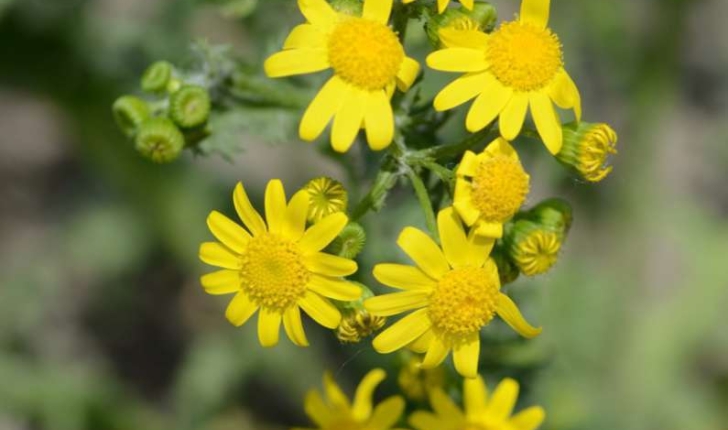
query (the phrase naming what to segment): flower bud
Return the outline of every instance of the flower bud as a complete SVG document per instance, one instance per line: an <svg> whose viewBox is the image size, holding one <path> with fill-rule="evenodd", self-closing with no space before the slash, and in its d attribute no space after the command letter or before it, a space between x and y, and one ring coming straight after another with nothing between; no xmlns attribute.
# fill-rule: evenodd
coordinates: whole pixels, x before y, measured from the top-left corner
<svg viewBox="0 0 728 430"><path fill-rule="evenodd" d="M206 89L199 86L191 85L186 85L171 95L169 105L169 116L180 127L189 129L203 125L207 120L209 116L211 107L211 103L209 95Z"/></svg>
<svg viewBox="0 0 728 430"><path fill-rule="evenodd" d="M364 229L359 223L351 222L346 226L332 243L330 247L330 252L347 259L353 259L362 251L366 241L366 233Z"/></svg>
<svg viewBox="0 0 728 430"><path fill-rule="evenodd" d="M491 253L491 257L496 264L500 280L502 286L512 283L520 276L520 271L514 262L509 259L504 245L502 240L498 240Z"/></svg>
<svg viewBox="0 0 728 430"><path fill-rule="evenodd" d="M167 163L179 157L185 145L185 140L182 134L172 121L166 118L157 117L149 119L142 124L138 131L135 141L136 149L145 157L157 163Z"/></svg>
<svg viewBox="0 0 728 430"><path fill-rule="evenodd" d="M157 93L165 91L169 82L172 77L172 66L169 62L163 61L157 61L149 66L143 74L141 80L141 87L144 92Z"/></svg>
<svg viewBox="0 0 728 430"><path fill-rule="evenodd" d="M434 15L429 18L425 26L427 35L430 42L436 49L445 45L441 39L440 31L444 29L464 31L470 30L491 32L497 20L497 13L494 7L488 3L480 2L476 2L471 11L464 7L447 9L444 13L438 15Z"/></svg>
<svg viewBox="0 0 728 430"><path fill-rule="evenodd" d="M341 322L339 326L336 330L336 337L343 343L359 343L365 338L370 336L381 329L386 324L386 318L372 315L362 308L357 308L343 313Z"/></svg>
<svg viewBox="0 0 728 430"><path fill-rule="evenodd" d="M551 269L557 261L562 244L563 236L558 232L527 219L519 219L510 226L504 238L504 243L510 259L525 276L533 276L545 273Z"/></svg>
<svg viewBox="0 0 728 430"><path fill-rule="evenodd" d="M617 153L616 146L618 138L617 134L609 125L602 123L593 123L582 122L563 125L563 145L561 151L555 156L559 161L589 182L599 182L609 175L613 167L608 164L610 155Z"/></svg>
<svg viewBox="0 0 728 430"><path fill-rule="evenodd" d="M137 130L142 123L150 117L150 110L146 101L134 96L127 95L119 98L115 101L112 107L113 115L118 126L128 137L132 137L136 134Z"/></svg>
<svg viewBox="0 0 728 430"><path fill-rule="evenodd" d="M550 229L560 234L563 240L568 233L573 220L573 212L569 203L562 199L556 198L552 198L543 201L528 211L523 217L530 219L546 229Z"/></svg>
<svg viewBox="0 0 728 430"><path fill-rule="evenodd" d="M348 193L340 181L327 177L318 177L308 182L303 188L308 191L310 200L308 215L308 220L315 223L327 216L339 212L345 212L348 204Z"/></svg>
<svg viewBox="0 0 728 430"><path fill-rule="evenodd" d="M432 389L445 386L446 376L443 366L438 366L432 369L421 369L421 359L410 353L405 353L405 361L399 372L397 382L403 394L409 399L418 402L425 402L428 398L428 392Z"/></svg>

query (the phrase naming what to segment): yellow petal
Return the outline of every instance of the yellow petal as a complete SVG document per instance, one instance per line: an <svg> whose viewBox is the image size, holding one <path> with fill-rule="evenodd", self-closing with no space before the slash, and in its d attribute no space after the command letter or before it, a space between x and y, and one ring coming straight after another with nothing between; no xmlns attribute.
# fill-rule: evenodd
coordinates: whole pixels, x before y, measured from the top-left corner
<svg viewBox="0 0 728 430"><path fill-rule="evenodd" d="M346 90L346 86L340 78L334 76L327 81L314 98L304 113L299 126L299 134L301 139L305 141L313 141L321 134L334 116L340 109L343 103L342 93Z"/></svg>
<svg viewBox="0 0 728 430"><path fill-rule="evenodd" d="M416 411L410 415L408 420L409 424L413 426L417 430L440 430L447 428L448 420L444 424L439 417L431 413L422 411Z"/></svg>
<svg viewBox="0 0 728 430"><path fill-rule="evenodd" d="M233 196L234 205L239 217L248 229L253 235L258 235L266 232L267 228L261 216L253 207L248 197L243 185L239 182L236 186Z"/></svg>
<svg viewBox="0 0 728 430"><path fill-rule="evenodd" d="M385 354L398 350L412 342L430 328L431 322L427 314L427 309L421 309L412 313L401 319L385 330L374 339L372 343L377 352Z"/></svg>
<svg viewBox="0 0 728 430"><path fill-rule="evenodd" d="M479 220L474 227L475 234L485 237L489 238L493 238L497 239L503 237L503 224L499 223L495 223Z"/></svg>
<svg viewBox="0 0 728 430"><path fill-rule="evenodd" d="M238 255L235 254L226 247L216 242L206 242L201 244L199 251L199 257L205 263L227 269L240 269L241 265L241 261Z"/></svg>
<svg viewBox="0 0 728 430"><path fill-rule="evenodd" d="M318 323L327 328L333 329L337 327L341 319L341 315L337 308L328 301L317 294L309 291L299 303L300 307L313 319Z"/></svg>
<svg viewBox="0 0 728 430"><path fill-rule="evenodd" d="M394 136L394 116L390 102L388 97L383 90L370 92L366 96L367 100L364 118L364 125L368 144L372 150L377 151L384 149L390 145Z"/></svg>
<svg viewBox="0 0 728 430"><path fill-rule="evenodd" d="M467 177L472 177L476 175L477 169L479 165L479 161L476 155L471 151L466 151L463 155L461 162L459 164L455 173L458 178Z"/></svg>
<svg viewBox="0 0 728 430"><path fill-rule="evenodd" d="M301 12L305 17L309 23L326 28L332 27L336 22L338 18L337 13L325 0L298 0L298 5Z"/></svg>
<svg viewBox="0 0 728 430"><path fill-rule="evenodd" d="M453 351L454 364L456 369L459 374L466 378L475 378L478 373L478 364L480 349L480 340L479 333L476 332L468 337L467 341L456 346Z"/></svg>
<svg viewBox="0 0 728 430"><path fill-rule="evenodd" d="M348 276L356 272L358 267L355 261L332 255L318 252L314 254L309 255L304 258L304 263L307 269L315 273L326 276L337 277Z"/></svg>
<svg viewBox="0 0 728 430"><path fill-rule="evenodd" d="M225 315L229 322L235 326L241 326L251 318L258 308L247 296L244 292L238 292L228 305Z"/></svg>
<svg viewBox="0 0 728 430"><path fill-rule="evenodd" d="M366 92L348 84L347 92L339 95L342 99L342 105L338 113L335 114L331 136L331 140L332 148L339 153L346 153L355 140L361 127L364 116L364 110L367 97Z"/></svg>
<svg viewBox="0 0 728 430"><path fill-rule="evenodd" d="M456 79L441 90L434 99L434 106L436 110L441 111L449 110L462 104L478 96L491 78L486 72L478 72L476 73L468 73Z"/></svg>
<svg viewBox="0 0 728 430"><path fill-rule="evenodd" d="M528 338L532 338L539 335L542 331L541 327L537 328L532 326L527 322L514 302L507 296L501 293L498 299L497 314L512 328L522 336Z"/></svg>
<svg viewBox="0 0 728 430"><path fill-rule="evenodd" d="M283 77L318 72L329 68L330 66L326 49L314 49L307 48L303 49L295 49L280 51L270 56L264 63L264 69L267 76L271 78Z"/></svg>
<svg viewBox="0 0 728 430"><path fill-rule="evenodd" d="M281 234L285 220L287 206L285 193L282 182L277 179L269 181L265 193L265 212L269 231L272 233Z"/></svg>
<svg viewBox="0 0 728 430"><path fill-rule="evenodd" d="M456 181L453 206L458 213L458 214L466 225L471 226L477 222L480 217L480 212L474 205L472 199L472 186L470 182L458 177Z"/></svg>
<svg viewBox="0 0 728 430"><path fill-rule="evenodd" d="M495 239L490 237L478 235L473 228L468 235L468 243L469 251L468 255L469 259L469 264L473 267L482 267L489 256L495 243Z"/></svg>
<svg viewBox="0 0 728 430"><path fill-rule="evenodd" d="M560 151L562 146L562 130L560 121L549 97L542 93L533 93L530 98L530 104L531 110L537 130L548 150L554 155Z"/></svg>
<svg viewBox="0 0 728 430"><path fill-rule="evenodd" d="M379 264L374 267L373 272L374 277L381 283L388 286L400 289L410 290L419 289L425 289L430 290L436 285L436 281L425 274L423 271L416 267L397 264Z"/></svg>
<svg viewBox="0 0 728 430"><path fill-rule="evenodd" d="M217 239L229 248L237 253L242 253L246 248L251 236L247 231L221 213L213 210L207 218L207 224L210 230Z"/></svg>
<svg viewBox="0 0 728 430"><path fill-rule="evenodd" d="M425 369L431 369L436 367L440 365L446 358L450 351L447 345L438 337L434 336L427 351L423 361L421 367Z"/></svg>
<svg viewBox="0 0 728 430"><path fill-rule="evenodd" d="M325 217L305 231L299 242L299 246L305 253L314 253L320 251L332 242L344 228L348 222L348 218L343 212L338 212Z"/></svg>
<svg viewBox="0 0 728 430"><path fill-rule="evenodd" d="M514 379L506 378L497 386L492 395L487 407L487 415L497 421L504 420L510 417L518 397L519 387L518 383Z"/></svg>
<svg viewBox="0 0 728 430"><path fill-rule="evenodd" d="M361 423L370 417L372 410L372 399L373 393L376 388L386 377L386 373L381 369L374 369L365 376L357 388L355 394L352 410L352 414L355 420Z"/></svg>
<svg viewBox="0 0 728 430"><path fill-rule="evenodd" d="M476 30L464 30L446 27L439 30L440 42L446 47L451 48L458 47L475 49L480 51L482 56L486 48L488 40L488 36L483 32Z"/></svg>
<svg viewBox="0 0 728 430"><path fill-rule="evenodd" d="M348 410L350 406L349 400L335 381L331 373L327 371L324 375L323 381L325 394L329 404L335 409L342 410Z"/></svg>
<svg viewBox="0 0 728 430"><path fill-rule="evenodd" d="M368 423L367 427L371 429L391 429L394 424L398 421L404 411L405 405L404 399L399 396L393 396L386 399L377 405Z"/></svg>
<svg viewBox="0 0 728 430"><path fill-rule="evenodd" d="M310 390L305 397L304 405L304 409L308 417L318 426L325 429L332 421L333 415L322 398L319 392L315 390Z"/></svg>
<svg viewBox="0 0 728 430"><path fill-rule="evenodd" d="M311 290L325 297L337 300L348 301L358 300L362 294L362 289L356 284L340 279L313 274L307 287Z"/></svg>
<svg viewBox="0 0 728 430"><path fill-rule="evenodd" d="M326 48L327 41L325 33L321 31L321 28L310 24L301 24L293 28L283 44L283 50L309 48Z"/></svg>
<svg viewBox="0 0 728 430"><path fill-rule="evenodd" d="M449 2L449 0L438 0L438 13L443 13L447 6Z"/></svg>
<svg viewBox="0 0 728 430"><path fill-rule="evenodd" d="M463 415L461 411L447 394L440 388L436 388L430 391L430 402L433 409L438 415L449 418L450 420L455 421L463 418Z"/></svg>
<svg viewBox="0 0 728 430"><path fill-rule="evenodd" d="M535 407L530 407L518 413L511 418L510 423L515 430L535 430L542 424L545 418L545 412L543 408L539 406L533 406Z"/></svg>
<svg viewBox="0 0 728 430"><path fill-rule="evenodd" d="M409 349L419 354L423 354L428 351L432 342L434 338L434 334L432 330L428 330L408 346Z"/></svg>
<svg viewBox="0 0 728 430"><path fill-rule="evenodd" d="M488 64L485 58L483 51L470 48L465 48L457 47L443 49L432 53L427 57L426 62L429 67L436 70L448 72L479 72L488 69Z"/></svg>
<svg viewBox="0 0 728 430"><path fill-rule="evenodd" d="M576 120L577 122L581 120L581 99L578 88L569 75L569 74L562 70L556 77L549 88L549 95L550 97L556 105L563 109L574 109Z"/></svg>
<svg viewBox="0 0 728 430"><path fill-rule="evenodd" d="M549 17L550 0L522 0L519 21L523 23L527 23L542 29L548 25Z"/></svg>
<svg viewBox="0 0 728 430"><path fill-rule="evenodd" d="M393 0L365 0L363 7L362 17L366 19L372 20L387 25L392 8Z"/></svg>
<svg viewBox="0 0 728 430"><path fill-rule="evenodd" d="M241 282L238 270L221 270L201 276L200 280L203 287L208 294L216 295L229 294L239 291L241 287Z"/></svg>
<svg viewBox="0 0 728 430"><path fill-rule="evenodd" d="M302 236L305 230L310 197L306 190L299 190L291 199L286 209L286 212L283 229L283 235L289 239L297 242Z"/></svg>
<svg viewBox="0 0 728 430"><path fill-rule="evenodd" d="M297 346L306 347L309 345L303 326L301 318L300 308L295 305L285 311L283 318L283 323L285 331L290 340Z"/></svg>
<svg viewBox="0 0 728 430"><path fill-rule="evenodd" d="M411 310L427 306L428 302L428 298L431 293L426 290L416 290L382 295L370 298L364 301L364 306L366 310L374 315L381 316L390 316Z"/></svg>
<svg viewBox="0 0 728 430"><path fill-rule="evenodd" d="M481 155L481 157L493 157L501 155L511 158L518 161L519 159L518 154L514 147L507 140L502 137L498 137L488 145L484 151Z"/></svg>
<svg viewBox="0 0 728 430"><path fill-rule="evenodd" d="M470 10L472 10L474 6L474 0L460 0L460 3L466 8Z"/></svg>
<svg viewBox="0 0 728 430"><path fill-rule="evenodd" d="M499 119L499 123L501 135L507 140L512 141L518 136L522 128L529 103L528 93L516 92L512 98L504 108Z"/></svg>
<svg viewBox="0 0 728 430"><path fill-rule="evenodd" d="M449 207L438 212L437 220L438 228L444 254L450 265L454 268L459 268L468 266L470 261L469 254L470 249L467 242L467 238L459 217L457 216L453 207Z"/></svg>
<svg viewBox="0 0 728 430"><path fill-rule="evenodd" d="M479 131L491 123L500 113L513 96L513 90L504 86L489 74L489 78L482 90L481 94L476 98L467 115L466 120L466 127L468 131L473 132Z"/></svg>
<svg viewBox="0 0 728 430"><path fill-rule="evenodd" d="M279 342L280 328L282 320L282 315L277 311L265 308L261 308L258 317L258 333L259 341L262 347L273 347Z"/></svg>
<svg viewBox="0 0 728 430"><path fill-rule="evenodd" d="M419 63L415 60L409 57L405 57L401 65L396 78L397 82L397 86L400 91L404 92L408 91L416 79L419 73L420 69Z"/></svg>
<svg viewBox="0 0 728 430"><path fill-rule="evenodd" d="M484 380L479 375L475 378L465 379L464 384L464 404L467 417L472 418L480 416L486 411L487 401L487 389Z"/></svg>
<svg viewBox="0 0 728 430"><path fill-rule="evenodd" d="M450 270L447 261L440 248L427 234L413 227L406 227L401 233L398 239L397 243L400 247L419 267L424 272L433 278L439 279Z"/></svg>

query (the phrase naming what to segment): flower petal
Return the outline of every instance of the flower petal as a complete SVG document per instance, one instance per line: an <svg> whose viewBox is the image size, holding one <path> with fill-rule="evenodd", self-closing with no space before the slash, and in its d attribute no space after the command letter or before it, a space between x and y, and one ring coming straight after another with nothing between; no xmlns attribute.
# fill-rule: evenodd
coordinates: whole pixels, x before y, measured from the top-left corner
<svg viewBox="0 0 728 430"><path fill-rule="evenodd" d="M314 253L320 251L328 245L335 239L348 223L348 218L343 212L338 212L327 216L306 230L298 243L300 248L306 253Z"/></svg>
<svg viewBox="0 0 728 430"><path fill-rule="evenodd" d="M331 135L331 141L332 147L336 152L343 153L347 152L354 142L362 125L366 101L366 92L351 85L346 85L346 91L338 96L342 98L342 104L340 110L335 115Z"/></svg>
<svg viewBox="0 0 728 430"><path fill-rule="evenodd" d="M208 294L215 295L220 295L233 293L239 291L241 287L241 282L238 270L220 270L202 276L200 280L203 287Z"/></svg>
<svg viewBox="0 0 728 430"><path fill-rule="evenodd" d="M488 35L478 30L464 30L446 27L439 30L439 38L442 45L448 48L462 47L463 48L469 48L481 51L481 55L485 51L488 40Z"/></svg>
<svg viewBox="0 0 728 430"><path fill-rule="evenodd" d="M326 276L337 277L348 276L356 272L359 267L355 261L332 255L318 252L314 254L309 255L304 258L304 263L307 269L315 273Z"/></svg>
<svg viewBox="0 0 728 430"><path fill-rule="evenodd" d="M488 404L487 413L491 418L497 421L504 420L510 417L518 397L519 387L518 383L514 380L510 378L504 378L495 389Z"/></svg>
<svg viewBox="0 0 728 430"><path fill-rule="evenodd" d="M495 243L495 238L479 235L474 229L469 232L467 241L469 250L468 254L469 264L473 267L482 267L488 258L492 250Z"/></svg>
<svg viewBox="0 0 728 430"><path fill-rule="evenodd" d="M459 374L460 374L466 378L475 378L478 373L478 364L480 348L480 340L479 333L472 334L464 343L456 345L453 352L454 363L455 367Z"/></svg>
<svg viewBox="0 0 728 430"><path fill-rule="evenodd" d="M540 93L533 93L530 98L530 103L531 111L537 130L548 150L554 155L560 151L562 146L562 130L560 122L556 112L553 107L551 100L546 94Z"/></svg>
<svg viewBox="0 0 728 430"><path fill-rule="evenodd" d="M312 141L319 137L333 117L340 109L344 100L342 94L346 91L346 87L343 81L339 78L335 76L327 81L319 91L310 104L304 113L299 126L299 135L302 140L307 141Z"/></svg>
<svg viewBox="0 0 728 430"><path fill-rule="evenodd" d="M464 418L462 412L449 396L439 387L430 391L430 402L433 409L438 415L449 418L452 420L456 420Z"/></svg>
<svg viewBox="0 0 728 430"><path fill-rule="evenodd" d="M478 158L474 152L468 150L464 153L455 173L458 178L467 177L472 177L476 174L479 163Z"/></svg>
<svg viewBox="0 0 728 430"><path fill-rule="evenodd" d="M422 368L427 369L432 369L440 365L446 358L450 351L450 349L438 336L434 336L421 365Z"/></svg>
<svg viewBox="0 0 728 430"><path fill-rule="evenodd" d="M393 352L411 343L429 329L431 325L426 309L420 309L404 317L385 330L374 339L372 343L376 351L384 354Z"/></svg>
<svg viewBox="0 0 728 430"><path fill-rule="evenodd" d="M413 227L406 227L401 233L397 241L397 243L400 247L417 265L421 270L433 278L439 279L450 270L447 261L440 248L427 234Z"/></svg>
<svg viewBox="0 0 728 430"><path fill-rule="evenodd" d="M230 251L228 248L217 242L206 242L201 244L199 251L199 258L204 262L210 265L216 266L227 269L240 269L241 263L239 256Z"/></svg>
<svg viewBox="0 0 728 430"><path fill-rule="evenodd" d="M398 89L403 92L408 91L416 79L419 74L420 66L416 60L405 56L396 77Z"/></svg>
<svg viewBox="0 0 728 430"><path fill-rule="evenodd" d="M466 120L466 127L468 131L473 132L479 131L491 123L500 113L513 96L513 90L504 86L489 74L489 78L482 90L481 94L476 98L467 115Z"/></svg>
<svg viewBox="0 0 728 430"><path fill-rule="evenodd" d="M439 50L428 55L426 62L429 67L436 70L448 72L478 72L486 70L489 67L482 50L467 48L456 47Z"/></svg>
<svg viewBox="0 0 728 430"><path fill-rule="evenodd" d="M429 412L421 411L416 411L410 415L408 420L409 424L417 430L441 430L447 427L448 421L442 422L438 416Z"/></svg>
<svg viewBox="0 0 728 430"><path fill-rule="evenodd" d="M428 351L432 342L434 338L434 334L432 330L428 330L408 346L409 349L419 354L423 354Z"/></svg>
<svg viewBox="0 0 728 430"><path fill-rule="evenodd" d="M337 327L341 320L341 315L337 308L328 301L320 296L316 293L309 291L299 302L299 306L313 319L318 323L327 328L333 329Z"/></svg>
<svg viewBox="0 0 728 430"><path fill-rule="evenodd" d="M567 72L562 70L556 77L549 87L549 95L550 97L556 105L563 109L574 109L576 120L577 122L581 120L581 99L579 91L576 85Z"/></svg>
<svg viewBox="0 0 728 430"><path fill-rule="evenodd" d="M437 281L429 277L419 268L411 266L396 264L377 264L373 270L373 276L381 283L388 286L400 289L410 290L423 289L431 289L436 285Z"/></svg>
<svg viewBox="0 0 728 430"><path fill-rule="evenodd" d="M305 230L310 198L308 192L305 190L299 190L292 197L286 209L286 212L283 229L283 235L289 239L297 242L302 236Z"/></svg>
<svg viewBox="0 0 728 430"><path fill-rule="evenodd" d="M258 333L259 341L262 347L272 347L278 344L280 332L280 327L282 320L282 315L277 311L265 308L261 308L258 317Z"/></svg>
<svg viewBox="0 0 728 430"><path fill-rule="evenodd" d="M470 249L468 245L467 238L459 217L457 216L453 207L449 207L438 212L437 220L438 228L444 254L450 265L454 268L461 268L469 265L470 259L469 253Z"/></svg>
<svg viewBox="0 0 728 430"><path fill-rule="evenodd" d="M522 336L528 338L532 338L537 336L542 332L542 328L536 328L532 326L527 322L514 302L507 296L501 293L498 299L497 314L512 328Z"/></svg>
<svg viewBox="0 0 728 430"><path fill-rule="evenodd" d="M267 228L265 223L260 215L253 207L249 199L242 183L238 182L234 191L233 196L234 205L239 217L248 229L253 235L258 235L266 232Z"/></svg>
<svg viewBox="0 0 728 430"><path fill-rule="evenodd" d="M512 141L517 137L522 129L529 103L528 93L516 92L508 103L504 108L499 119L499 123L501 135L507 140Z"/></svg>
<svg viewBox="0 0 728 430"><path fill-rule="evenodd" d="M510 423L515 430L534 430L542 424L545 418L545 412L543 408L539 406L533 406L535 407L530 407L518 413L511 418Z"/></svg>
<svg viewBox="0 0 728 430"><path fill-rule="evenodd" d="M248 295L242 292L238 292L230 302L226 309L225 316L230 323L237 327L241 326L251 318L258 308L247 296Z"/></svg>
<svg viewBox="0 0 728 430"><path fill-rule="evenodd" d="M550 0L522 0L519 21L523 23L527 23L542 29L548 25L549 18Z"/></svg>
<svg viewBox="0 0 728 430"><path fill-rule="evenodd" d="M285 193L282 182L277 179L269 181L269 182L266 188L265 195L265 207L266 219L268 224L268 228L271 233L281 234L285 221L287 205Z"/></svg>
<svg viewBox="0 0 728 430"><path fill-rule="evenodd" d="M374 297L364 300L364 308L373 315L382 316L390 316L399 314L411 310L427 306L430 291L416 290L387 294Z"/></svg>
<svg viewBox="0 0 728 430"><path fill-rule="evenodd" d="M363 7L362 17L366 19L372 20L386 25L388 23L393 4L393 0L365 0Z"/></svg>
<svg viewBox="0 0 728 430"><path fill-rule="evenodd" d="M486 410L488 393L485 383L482 377L478 375L476 378L464 379L464 403L466 415L470 418L481 416Z"/></svg>
<svg viewBox="0 0 728 430"><path fill-rule="evenodd" d="M304 409L307 416L319 427L324 428L328 426L332 421L334 417L332 412L331 412L318 391L314 390L310 390L306 395L304 402Z"/></svg>
<svg viewBox="0 0 728 430"><path fill-rule="evenodd" d="M392 396L379 403L375 408L372 415L367 424L367 428L374 429L391 429L394 424L398 421L404 411L405 405L404 399L400 396Z"/></svg>
<svg viewBox="0 0 728 430"><path fill-rule="evenodd" d="M224 215L217 211L212 211L207 219L207 224L210 230L216 238L226 246L237 253L242 253L246 248L251 236L247 231Z"/></svg>
<svg viewBox="0 0 728 430"><path fill-rule="evenodd" d="M291 31L285 41L283 46L283 50L311 48L313 49L322 48L320 49L326 48L327 41L325 33L321 31L321 28L311 24L300 24Z"/></svg>
<svg viewBox="0 0 728 430"><path fill-rule="evenodd" d="M386 377L386 373L381 369L374 369L365 376L357 388L355 394L352 410L352 414L355 420L361 422L365 421L371 414L373 407L372 402L373 393L376 388Z"/></svg>
<svg viewBox="0 0 728 430"><path fill-rule="evenodd" d="M488 222L481 220L479 220L474 227L475 234L485 237L497 239L503 237L503 224L499 223Z"/></svg>
<svg viewBox="0 0 728 430"><path fill-rule="evenodd" d="M335 409L342 410L347 410L350 408L350 404L349 400L335 381L329 371L324 373L323 381L325 394L329 404Z"/></svg>
<svg viewBox="0 0 728 430"><path fill-rule="evenodd" d="M368 144L372 150L377 151L384 149L390 145L394 136L394 116L389 97L385 93L383 89L366 94L366 107L364 115L364 125Z"/></svg>
<svg viewBox="0 0 728 430"><path fill-rule="evenodd" d="M322 296L337 300L348 301L358 300L362 294L362 289L356 284L340 279L313 274L307 287Z"/></svg>
<svg viewBox="0 0 728 430"><path fill-rule="evenodd" d="M476 73L468 73L456 79L441 90L434 99L434 106L436 110L441 111L449 110L462 104L472 99L481 94L484 88L491 78L487 72L478 72Z"/></svg>
<svg viewBox="0 0 728 430"><path fill-rule="evenodd" d="M267 76L271 78L277 78L312 73L328 69L330 66L326 49L314 49L307 48L303 49L295 49L280 51L268 57L264 63L264 69Z"/></svg>
<svg viewBox="0 0 728 430"><path fill-rule="evenodd" d="M298 0L298 5L301 12L305 17L309 23L326 28L332 27L337 20L337 12L324 0Z"/></svg>
<svg viewBox="0 0 728 430"><path fill-rule="evenodd" d="M285 331L290 340L297 346L306 347L309 345L303 326L301 318L300 309L297 304L286 310L283 316L283 323Z"/></svg>
<svg viewBox="0 0 728 430"><path fill-rule="evenodd" d="M472 186L470 182L458 177L455 186L455 193L453 206L457 211L459 215L466 225L471 226L477 222L480 217L480 212L474 205L472 199Z"/></svg>

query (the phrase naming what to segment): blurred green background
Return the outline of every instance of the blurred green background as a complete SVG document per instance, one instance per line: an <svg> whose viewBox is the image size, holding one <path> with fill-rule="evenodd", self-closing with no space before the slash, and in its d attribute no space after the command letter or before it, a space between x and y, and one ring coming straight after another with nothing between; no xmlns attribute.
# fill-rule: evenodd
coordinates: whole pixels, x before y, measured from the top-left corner
<svg viewBox="0 0 728 430"><path fill-rule="evenodd" d="M230 163L218 157L196 159L189 154L175 164L158 167L140 158L114 125L109 108L118 95L136 91L141 71L154 59L185 63L193 40L230 44L236 54L255 64L274 51L292 24L301 21L293 0L76 0L0 0L0 361L0 430L211 429L278 429L307 424L301 400L307 388L319 385L323 369L331 369L349 390L373 366L392 367L394 357L376 355L368 343L344 346L313 323L306 328L314 346L303 351L284 341L273 351L259 348L252 325L235 330L222 315L228 298L205 296L197 277L208 270L197 260L198 243L210 239L204 220L212 208L233 215L230 193L238 179L259 191L271 177L281 177L290 192L313 176L328 174L345 180L346 172L308 145L295 141L271 144L242 128L226 131L244 150ZM582 92L586 120L611 123L621 136L614 174L598 186L574 181L539 147L526 158L535 186L529 202L553 195L567 198L575 207L575 224L558 266L546 276L519 281L510 288L530 319L546 327L541 338L528 344L506 342L483 353L490 382L505 374L518 377L525 385L523 405L543 404L549 413L543 429L638 430L728 430L728 334L722 314L728 306L728 192L726 172L728 165L728 3L724 0L641 0L607 1L553 0L552 25L564 42L568 68ZM365 217L371 241L359 263L365 273L379 260L402 258L392 239L403 226L424 224L407 188L396 190L382 215ZM426 47L421 32L412 30L407 43L421 60ZM517 0L494 1L502 18L509 19L517 11ZM436 76L425 82L425 91L433 94L445 78ZM361 167L362 155L353 151L344 159ZM395 374L380 393L393 395ZM461 137L463 128L456 122L447 131Z"/></svg>

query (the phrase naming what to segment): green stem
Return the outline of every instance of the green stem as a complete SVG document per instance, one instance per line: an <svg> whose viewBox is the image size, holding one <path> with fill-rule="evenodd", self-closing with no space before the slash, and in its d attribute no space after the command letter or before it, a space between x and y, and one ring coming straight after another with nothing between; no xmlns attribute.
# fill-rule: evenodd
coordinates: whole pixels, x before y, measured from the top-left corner
<svg viewBox="0 0 728 430"><path fill-rule="evenodd" d="M460 142L453 144L434 147L428 150L423 152L425 156L438 160L446 159L461 155L465 151L477 145L486 139L491 132L492 126L490 126L469 136Z"/></svg>
<svg viewBox="0 0 728 430"><path fill-rule="evenodd" d="M386 168L382 168L377 175L369 191L355 207L351 214L351 221L357 221L369 211L373 209L378 211L383 206L387 193L396 183L399 173Z"/></svg>
<svg viewBox="0 0 728 430"><path fill-rule="evenodd" d="M306 108L310 101L310 96L296 87L283 83L248 75L244 73L236 73L233 78L233 82L231 90L231 94L236 97L242 98L249 102L254 102L274 105L286 108L297 109L302 109Z"/></svg>
<svg viewBox="0 0 728 430"><path fill-rule="evenodd" d="M438 235L436 218L427 188L422 180L416 172L409 167L407 170L407 176L411 182L420 205L424 213L426 224L432 236L438 241Z"/></svg>
<svg viewBox="0 0 728 430"><path fill-rule="evenodd" d="M409 13L408 6L401 4L397 3L394 8L392 14L392 18L393 26L394 30L398 37L401 43L404 44L404 40L406 36L407 29L409 21Z"/></svg>

